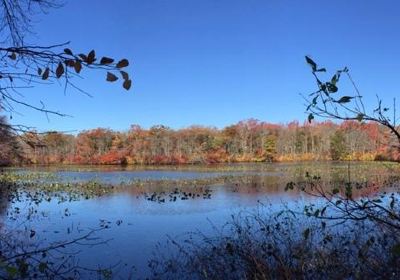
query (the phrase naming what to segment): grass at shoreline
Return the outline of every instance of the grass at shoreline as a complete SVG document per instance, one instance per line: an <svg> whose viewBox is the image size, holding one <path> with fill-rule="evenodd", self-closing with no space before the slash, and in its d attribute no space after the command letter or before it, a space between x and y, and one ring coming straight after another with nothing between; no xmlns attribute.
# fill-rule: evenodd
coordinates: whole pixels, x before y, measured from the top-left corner
<svg viewBox="0 0 400 280"><path fill-rule="evenodd" d="M170 237L167 243L160 244L150 263L154 279L397 279L400 272L400 260L398 232L369 221L350 221L337 227L335 222L320 220L314 217L307 217L295 215L289 212L282 212L272 215L265 208L263 212L243 212L233 217L223 228L218 228L213 235L206 235L201 232L188 233L181 241Z"/></svg>

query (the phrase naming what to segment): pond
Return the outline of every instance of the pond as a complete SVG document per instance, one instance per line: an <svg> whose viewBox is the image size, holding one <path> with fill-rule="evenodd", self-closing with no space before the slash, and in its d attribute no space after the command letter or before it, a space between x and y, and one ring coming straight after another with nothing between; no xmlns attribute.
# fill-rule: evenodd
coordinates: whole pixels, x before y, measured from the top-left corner
<svg viewBox="0 0 400 280"><path fill-rule="evenodd" d="M287 208L300 210L304 203L313 199L295 191L285 191L286 183L302 181L306 173L321 176L322 180L332 182L349 180L363 182L371 181L382 182L399 173L398 165L382 163L358 163L354 162L338 163L319 162L317 163L291 163L227 164L200 166L182 166L178 167L164 166L141 167L135 166L63 166L11 168L7 172L19 174L46 174L42 176L33 176L29 179L35 184L64 182L93 183L103 184L111 191L106 191L104 195L85 197L81 199L60 200L58 196L50 197L32 202L23 192L9 203L5 201L0 206L1 224L0 228L8 232L30 233L28 241L36 246L45 246L52 243L77 238L94 229L100 229L87 244L73 244L72 250L76 259L82 267L96 267L115 268L115 276L124 279L133 274L134 278L144 278L149 276L148 260L156 253L156 245L165 242L168 236L178 240L184 240L185 233L198 230L204 233L211 234L226 223L233 214L243 211L251 211L263 206L267 205L272 212Z"/></svg>

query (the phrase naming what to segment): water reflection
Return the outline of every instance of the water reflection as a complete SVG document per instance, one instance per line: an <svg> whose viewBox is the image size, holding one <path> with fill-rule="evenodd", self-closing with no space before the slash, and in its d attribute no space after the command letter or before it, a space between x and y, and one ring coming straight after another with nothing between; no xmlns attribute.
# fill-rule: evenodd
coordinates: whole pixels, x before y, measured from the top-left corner
<svg viewBox="0 0 400 280"><path fill-rule="evenodd" d="M4 216L10 204L9 199L10 192L9 187L0 183L0 218ZM1 218L0 221L1 223Z"/></svg>
<svg viewBox="0 0 400 280"><path fill-rule="evenodd" d="M171 168L167 167L140 168L136 167L37 167L33 169L13 169L17 172L54 172L58 181L88 181L93 179L106 183L119 185L113 193L98 198L60 203L56 200L44 201L37 205L27 207L24 201L15 201L13 206L21 209L20 217L26 217L31 208L35 207L36 218L24 221L24 227L35 230L36 234L35 238L45 244L74 236L89 228L96 228L105 223L110 226L99 235L108 243L84 249L79 256L83 265L94 267L110 265L121 259L125 265L119 270L123 278L131 271L131 266L135 265L135 275L141 277L148 273L147 262L156 244L165 240L167 235L180 237L185 232L197 230L212 232L214 225L221 226L235 213L257 209L261 204L267 204L272 211L278 211L284 207L292 209L300 209L310 198L295 191L285 192L286 182L303 180L306 172L319 175L328 185L333 182L342 182L348 180L350 171L350 180L363 182L370 181L376 182L376 188L370 188L369 192L379 191L378 186L396 172L376 164L353 163L349 168L347 164L338 164L320 163L318 164L271 164L227 165ZM0 200L0 212L4 219L6 227L13 228L18 221L6 218L4 210L9 207L8 202ZM359 190L358 195L362 195L364 190Z"/></svg>

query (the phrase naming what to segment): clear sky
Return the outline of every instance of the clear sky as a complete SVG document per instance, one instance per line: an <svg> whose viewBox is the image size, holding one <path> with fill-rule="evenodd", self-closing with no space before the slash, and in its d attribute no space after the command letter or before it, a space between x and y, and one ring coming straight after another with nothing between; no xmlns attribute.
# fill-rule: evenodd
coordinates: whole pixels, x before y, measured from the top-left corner
<svg viewBox="0 0 400 280"><path fill-rule="evenodd" d="M12 123L22 123L34 126L41 130L79 130L100 127L106 127L118 130L128 129L131 124L139 124L145 127L161 124L176 128L197 124L221 127L249 118L278 123L283 123L296 119L302 121L306 119L303 103L299 93L307 93L316 88L303 55L309 55L331 71L348 65L367 100L375 100L375 93L390 101L398 94L397 83L400 79L400 1L344 0L331 1L237 0L90 0L80 1L66 0L65 6L38 17L35 26L36 36L29 40L38 44L52 44L71 40L71 50L78 52L88 52L94 48L99 56L104 55L120 58L127 57L132 63L129 70L133 78L133 88L127 93L120 85L105 83L103 73L88 74L78 85L93 94L93 99L71 89L65 96L61 86L39 86L24 92L27 101L36 104L41 100L45 102L47 107L69 114L74 118L51 117L49 122L44 115L19 107L22 116L14 115Z"/></svg>

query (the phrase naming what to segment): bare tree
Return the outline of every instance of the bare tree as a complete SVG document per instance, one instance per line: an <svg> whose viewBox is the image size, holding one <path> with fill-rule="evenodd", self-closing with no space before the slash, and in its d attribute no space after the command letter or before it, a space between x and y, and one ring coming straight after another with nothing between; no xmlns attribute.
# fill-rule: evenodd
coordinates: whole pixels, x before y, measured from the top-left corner
<svg viewBox="0 0 400 280"><path fill-rule="evenodd" d="M15 137L9 127L4 116L0 116L0 166L6 165L20 161L21 161L21 154L20 147Z"/></svg>

